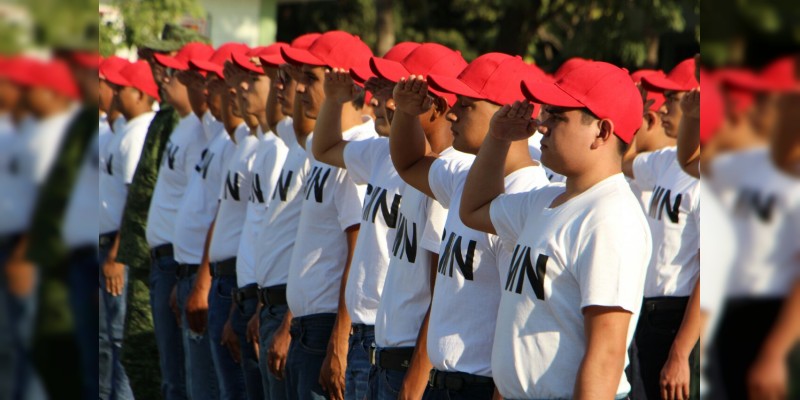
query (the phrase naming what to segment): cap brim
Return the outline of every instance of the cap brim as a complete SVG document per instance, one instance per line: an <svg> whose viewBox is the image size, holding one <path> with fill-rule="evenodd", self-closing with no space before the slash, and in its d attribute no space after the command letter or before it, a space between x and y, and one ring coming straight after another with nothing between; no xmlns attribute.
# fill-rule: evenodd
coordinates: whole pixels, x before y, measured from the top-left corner
<svg viewBox="0 0 800 400"><path fill-rule="evenodd" d="M429 86L433 89L437 91L479 99L483 98L479 93L458 79L459 78L437 75L430 75L427 79Z"/></svg>
<svg viewBox="0 0 800 400"><path fill-rule="evenodd" d="M85 68L96 69L98 68L102 61L102 57L96 53L75 53L72 57L75 63Z"/></svg>
<svg viewBox="0 0 800 400"><path fill-rule="evenodd" d="M283 64L287 63L279 52L275 54L263 55L259 56L260 61L261 59L262 66L274 67L278 67Z"/></svg>
<svg viewBox="0 0 800 400"><path fill-rule="evenodd" d="M113 70L108 70L110 71L105 71L104 76L107 81L116 85L123 86L132 86L131 82L123 76L119 71Z"/></svg>
<svg viewBox="0 0 800 400"><path fill-rule="evenodd" d="M692 89L694 87L687 87L684 85L679 84L667 78L666 76L650 75L642 78L642 83L647 90L658 91L672 90L673 91L687 91Z"/></svg>
<svg viewBox="0 0 800 400"><path fill-rule="evenodd" d="M257 66L250 61L249 57L244 54L240 53L233 53L232 57L235 64L244 69L260 74L264 74L264 70Z"/></svg>
<svg viewBox="0 0 800 400"><path fill-rule="evenodd" d="M224 78L223 71L223 66L214 63L206 60L190 60L190 63L197 68L209 72L213 72L219 76L220 78Z"/></svg>
<svg viewBox="0 0 800 400"><path fill-rule="evenodd" d="M371 57L369 61L369 65L372 72L377 76L395 83L400 81L401 78L409 77L411 74L403 65L398 62L378 57Z"/></svg>
<svg viewBox="0 0 800 400"><path fill-rule="evenodd" d="M371 78L376 76L371 72L373 71L363 67L354 67L350 69L350 75L354 81L362 85Z"/></svg>
<svg viewBox="0 0 800 400"><path fill-rule="evenodd" d="M289 63L296 65L302 65L304 64L316 66L323 66L327 64L315 56L308 51L303 49L287 48L281 48L281 54L284 59Z"/></svg>
<svg viewBox="0 0 800 400"><path fill-rule="evenodd" d="M183 62L173 57L164 54L156 53L155 52L154 56L157 61L164 66L167 67L180 70L185 70L189 68L188 63Z"/></svg>
<svg viewBox="0 0 800 400"><path fill-rule="evenodd" d="M538 103L560 107L575 108L585 107L586 106L568 94L554 82L538 81L523 81L519 84L526 99Z"/></svg>

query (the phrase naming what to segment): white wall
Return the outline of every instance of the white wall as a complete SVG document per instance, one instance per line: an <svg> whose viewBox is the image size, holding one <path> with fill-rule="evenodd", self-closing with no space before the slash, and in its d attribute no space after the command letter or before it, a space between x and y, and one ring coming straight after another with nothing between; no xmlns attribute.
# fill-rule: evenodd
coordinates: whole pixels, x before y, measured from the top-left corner
<svg viewBox="0 0 800 400"><path fill-rule="evenodd" d="M227 42L242 42L249 46L262 45L266 43L259 43L259 32L260 0L200 0L201 4L205 9L210 38L215 47Z"/></svg>

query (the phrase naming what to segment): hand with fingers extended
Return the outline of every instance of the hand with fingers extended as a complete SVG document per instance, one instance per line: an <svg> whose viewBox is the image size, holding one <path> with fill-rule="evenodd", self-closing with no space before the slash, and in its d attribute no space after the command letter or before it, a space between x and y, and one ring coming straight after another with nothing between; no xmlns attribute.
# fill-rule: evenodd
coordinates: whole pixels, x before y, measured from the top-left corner
<svg viewBox="0 0 800 400"><path fill-rule="evenodd" d="M248 322L247 326L246 335L247 340L253 347L257 358L260 356L259 348L260 344L260 335L259 331L260 327L260 313L256 312L251 318Z"/></svg>
<svg viewBox="0 0 800 400"><path fill-rule="evenodd" d="M345 374L347 363L347 348L345 347L343 352L329 349L320 372L319 382L323 389L328 395L330 399L337 400L344 400L345 380Z"/></svg>
<svg viewBox="0 0 800 400"><path fill-rule="evenodd" d="M688 358L684 357L679 357L671 355L663 367L660 373L660 387L663 400L689 400L690 384L690 379L691 373Z"/></svg>
<svg viewBox="0 0 800 400"><path fill-rule="evenodd" d="M395 86L393 92L393 97L397 111L398 110L414 116L420 115L430 110L433 104L433 99L428 93L428 85L422 76L411 75L408 79L402 78Z"/></svg>
<svg viewBox="0 0 800 400"><path fill-rule="evenodd" d="M125 265L107 259L103 266L102 271L105 278L106 286L106 291L113 296L119 296L122 294L125 283Z"/></svg>
<svg viewBox="0 0 800 400"><path fill-rule="evenodd" d="M490 134L497 139L508 142L528 139L536 132L537 122L531 116L534 108L533 104L526 101L517 101L510 105L505 105L493 115L490 125Z"/></svg>
<svg viewBox="0 0 800 400"><path fill-rule="evenodd" d="M785 357L780 357L761 355L756 360L747 374L748 399L787 399L789 384L789 373L788 364Z"/></svg>
<svg viewBox="0 0 800 400"><path fill-rule="evenodd" d="M324 91L327 99L331 100L339 104L343 104L353 100L361 89L355 85L349 73L346 69L334 68L325 72Z"/></svg>
<svg viewBox="0 0 800 400"><path fill-rule="evenodd" d="M681 100L681 108L685 117L696 119L700 119L700 88L695 88L685 94Z"/></svg>
<svg viewBox="0 0 800 400"><path fill-rule="evenodd" d="M271 373L279 380L283 380L286 363L289 347L291 340L289 329L281 326L273 335L267 355L268 359L267 364Z"/></svg>
<svg viewBox="0 0 800 400"><path fill-rule="evenodd" d="M387 99L392 97L392 93L395 85L393 82L375 77L371 77L365 84L365 89L373 94L373 96L379 99Z"/></svg>
<svg viewBox="0 0 800 400"><path fill-rule="evenodd" d="M208 291L195 287L194 287L186 301L185 310L187 320L190 330L198 334L202 334L206 331L208 318Z"/></svg>
<svg viewBox="0 0 800 400"><path fill-rule="evenodd" d="M236 363L240 363L241 359L241 350L239 340L237 336L232 328L230 317L224 326L223 330L220 344L228 349L231 356Z"/></svg>

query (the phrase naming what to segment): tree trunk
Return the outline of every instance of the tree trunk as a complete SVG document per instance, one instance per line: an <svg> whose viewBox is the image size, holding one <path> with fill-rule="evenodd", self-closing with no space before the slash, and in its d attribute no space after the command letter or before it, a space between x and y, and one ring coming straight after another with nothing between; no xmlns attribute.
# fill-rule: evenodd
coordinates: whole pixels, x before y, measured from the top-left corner
<svg viewBox="0 0 800 400"><path fill-rule="evenodd" d="M376 0L376 28L377 36L375 54L382 55L386 53L395 43L395 31L393 15L393 0Z"/></svg>

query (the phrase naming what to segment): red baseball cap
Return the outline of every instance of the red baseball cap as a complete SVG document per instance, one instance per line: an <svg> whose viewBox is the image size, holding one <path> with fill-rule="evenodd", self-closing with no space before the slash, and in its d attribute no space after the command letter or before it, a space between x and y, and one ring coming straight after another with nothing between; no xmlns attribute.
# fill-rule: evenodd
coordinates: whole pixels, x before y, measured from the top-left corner
<svg viewBox="0 0 800 400"><path fill-rule="evenodd" d="M0 70L0 74L8 79L15 84L23 86L29 86L35 82L35 77L31 70L32 70L38 61L33 59L21 56L17 56L9 59L5 60Z"/></svg>
<svg viewBox="0 0 800 400"><path fill-rule="evenodd" d="M480 56L474 60L456 77L431 74L428 78L429 85L434 89L450 93L488 101L501 105L513 103L515 101L524 99L519 83L524 79L538 80L534 69L531 65L524 62L521 57L502 53L492 52Z"/></svg>
<svg viewBox="0 0 800 400"><path fill-rule="evenodd" d="M647 90L660 91L670 90L673 91L688 91L700 86L695 75L696 67L694 58L690 58L681 62L676 66L665 76L649 75L641 79Z"/></svg>
<svg viewBox="0 0 800 400"><path fill-rule="evenodd" d="M117 71L109 71L105 78L110 82L122 86L126 86L135 88L143 92L160 101L160 97L158 92L158 88L153 77L150 65L145 61L141 60L130 64Z"/></svg>
<svg viewBox="0 0 800 400"><path fill-rule="evenodd" d="M258 67L261 71L261 73L264 73L264 67L270 67L275 68L281 64L274 64L269 61L273 60L276 55L280 58L280 48L290 46L289 44L282 42L277 42L267 46L259 47L252 50L249 54L251 58L252 63ZM258 58L258 65L252 60L254 58Z"/></svg>
<svg viewBox="0 0 800 400"><path fill-rule="evenodd" d="M553 74L553 79L557 80L572 70L587 63L592 62L592 60L579 57L573 57L569 59L562 63L559 67Z"/></svg>
<svg viewBox="0 0 800 400"><path fill-rule="evenodd" d="M85 68L95 69L99 68L100 63L103 61L103 57L96 52L76 51L71 54L71 60L76 64L81 66Z"/></svg>
<svg viewBox="0 0 800 400"><path fill-rule="evenodd" d="M108 71L112 70L118 72L124 67L130 64L129 60L116 56L111 56L103 60L99 67L99 78L105 80L108 73Z"/></svg>
<svg viewBox="0 0 800 400"><path fill-rule="evenodd" d="M306 50L315 40L322 35L319 33L309 33L300 36L294 39L289 46L293 48ZM281 56L280 47L279 46L276 53L272 53L259 55L262 65L266 65L274 67L277 67L288 62Z"/></svg>
<svg viewBox="0 0 800 400"><path fill-rule="evenodd" d="M187 70L189 67L189 61L193 59L209 59L214 52L213 48L207 44L199 42L192 42L183 46L174 57L165 54L159 53L154 54L156 60L162 65L179 70Z"/></svg>
<svg viewBox="0 0 800 400"><path fill-rule="evenodd" d="M223 71L225 62L231 60L232 60L232 53L239 53L246 54L250 49L245 44L232 42L221 45L211 56L206 59L200 58L193 58L189 60L189 63L198 69L210 72L214 72L219 78L224 79Z"/></svg>
<svg viewBox="0 0 800 400"><path fill-rule="evenodd" d="M727 97L732 107L732 111L738 113L743 112L755 103L755 93L768 90L768 84L760 79L761 78L752 71L741 68L730 68L720 70L715 73L715 79L720 85L725 87L725 97Z"/></svg>
<svg viewBox="0 0 800 400"><path fill-rule="evenodd" d="M414 50L422 45L419 43L407 41L399 43L394 46L381 58L397 62L400 62ZM371 78L375 76L371 68L356 67L350 69L350 74L354 81L362 84Z"/></svg>
<svg viewBox="0 0 800 400"><path fill-rule="evenodd" d="M722 125L724 118L724 110L723 99L717 83L706 72L701 70L700 78L701 92L700 102L701 106L700 131L700 143L705 144L717 133Z"/></svg>
<svg viewBox="0 0 800 400"><path fill-rule="evenodd" d="M577 108L586 108L599 118L606 118L613 121L616 135L626 143L630 143L642 123L643 107L641 95L627 72L623 69L608 63L592 61L573 69L554 82L538 81L524 81L521 85L525 97L536 102L560 107Z"/></svg>
<svg viewBox="0 0 800 400"><path fill-rule="evenodd" d="M259 74L264 74L263 70L260 66L253 63L252 57L247 54L252 54L252 50L246 53L238 52L232 53L232 60L234 64L247 71L253 72Z"/></svg>
<svg viewBox="0 0 800 400"><path fill-rule="evenodd" d="M362 68L367 65L372 54L371 50L359 37L343 31L329 31L320 36L306 49L287 47L281 48L281 54L287 62L297 65L327 66L334 68L340 68L348 70L355 67Z"/></svg>
<svg viewBox="0 0 800 400"><path fill-rule="evenodd" d="M759 76L766 85L767 90L784 91L796 89L800 84L795 76L795 60L793 56L788 56L776 59L763 68Z"/></svg>
<svg viewBox="0 0 800 400"><path fill-rule="evenodd" d="M647 90L647 88L642 88L647 92L646 97L646 101L652 101L649 110L656 112L663 104L666 100L662 92ZM636 83L641 83L643 77L652 75L667 76L662 70L642 69L631 73L631 79Z"/></svg>
<svg viewBox="0 0 800 400"><path fill-rule="evenodd" d="M35 87L43 87L71 98L74 99L80 99L79 91L67 63L61 60L53 60L46 62L36 61L29 65L29 73L30 77L28 86Z"/></svg>

